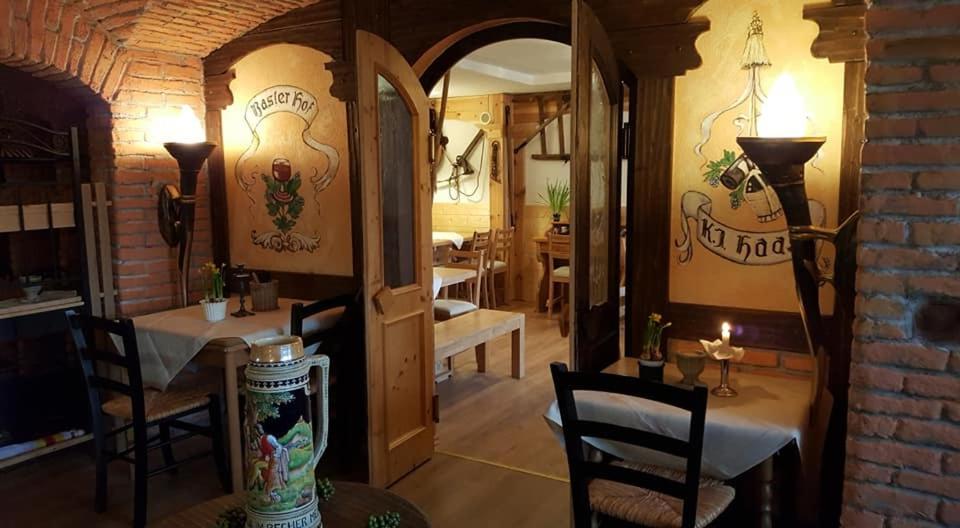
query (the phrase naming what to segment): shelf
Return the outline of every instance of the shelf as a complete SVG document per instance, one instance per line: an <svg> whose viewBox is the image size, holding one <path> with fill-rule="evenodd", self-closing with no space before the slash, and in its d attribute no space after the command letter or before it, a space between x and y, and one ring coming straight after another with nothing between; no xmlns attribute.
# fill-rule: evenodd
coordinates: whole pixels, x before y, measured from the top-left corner
<svg viewBox="0 0 960 528"><path fill-rule="evenodd" d="M90 432L83 435L43 447L18 455L6 459L0 460L0 469L8 468L33 459L65 449L91 440L93 436Z"/></svg>
<svg viewBox="0 0 960 528"><path fill-rule="evenodd" d="M52 291L41 293L36 302L23 302L19 299L11 299L0 302L0 320L55 311L65 310L71 308L83 306L83 299L73 291Z"/></svg>

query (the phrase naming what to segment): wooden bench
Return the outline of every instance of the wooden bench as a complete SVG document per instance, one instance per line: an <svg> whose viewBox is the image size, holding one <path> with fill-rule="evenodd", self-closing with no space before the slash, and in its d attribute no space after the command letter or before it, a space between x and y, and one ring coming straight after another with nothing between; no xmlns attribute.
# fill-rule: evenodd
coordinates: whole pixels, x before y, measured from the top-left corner
<svg viewBox="0 0 960 528"><path fill-rule="evenodd" d="M470 348L475 348L479 373L486 372L486 343L498 337L512 333L512 377L519 379L523 377L525 372L525 315L518 313L485 309L481 309L446 321L435 323L435 361L441 361L465 351Z"/></svg>

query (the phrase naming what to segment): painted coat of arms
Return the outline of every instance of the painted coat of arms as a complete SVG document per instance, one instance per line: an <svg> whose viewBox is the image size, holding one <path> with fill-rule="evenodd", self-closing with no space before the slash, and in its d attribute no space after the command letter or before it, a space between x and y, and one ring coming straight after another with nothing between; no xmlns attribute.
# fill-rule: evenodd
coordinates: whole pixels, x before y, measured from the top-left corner
<svg viewBox="0 0 960 528"><path fill-rule="evenodd" d="M340 155L334 147L320 142L311 136L310 129L318 113L317 98L305 89L290 85L278 85L267 88L252 96L246 105L244 119L252 134L251 143L237 161L235 173L237 182L249 201L248 213L251 218L270 217L270 229L251 229L250 240L255 246L281 253L314 252L320 245L320 234L316 229L305 231L299 225L306 206L305 190L312 194L319 213L321 204L320 195L334 180L340 167ZM256 186L263 184L262 193L257 192ZM290 116L299 118L291 121Z"/></svg>

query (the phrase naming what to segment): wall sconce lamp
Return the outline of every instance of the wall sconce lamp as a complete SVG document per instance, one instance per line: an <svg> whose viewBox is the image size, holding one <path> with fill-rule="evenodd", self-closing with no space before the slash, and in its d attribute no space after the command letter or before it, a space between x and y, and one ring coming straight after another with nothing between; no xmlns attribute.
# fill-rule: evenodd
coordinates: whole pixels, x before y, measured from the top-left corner
<svg viewBox="0 0 960 528"><path fill-rule="evenodd" d="M158 200L158 223L163 240L171 247L179 247L178 264L179 275L178 282L182 307L188 304L188 284L190 259L194 228L197 185L199 172L216 145L205 141L205 135L199 120L189 106L183 105L177 118L165 120L162 133L180 140L162 143L168 153L177 161L180 171L180 185L169 184L160 189Z"/></svg>
<svg viewBox="0 0 960 528"><path fill-rule="evenodd" d="M823 318L819 300L819 284L826 282L832 283L836 291L838 308L852 307L854 295L855 259L855 234L859 212L855 212L836 229L826 229L812 224L804 177L804 165L813 158L825 142L827 138L807 136L807 117L804 102L790 77L784 74L777 80L763 108L758 124L759 137L740 137L737 141L746 154L761 170L766 181L776 192L783 207L789 229L793 268L802 319L812 354L819 355L824 348L831 356L840 343L827 343ZM836 257L832 269L822 271L817 263L816 244L817 240L830 242L836 246ZM819 361L815 380L823 383L825 364Z"/></svg>

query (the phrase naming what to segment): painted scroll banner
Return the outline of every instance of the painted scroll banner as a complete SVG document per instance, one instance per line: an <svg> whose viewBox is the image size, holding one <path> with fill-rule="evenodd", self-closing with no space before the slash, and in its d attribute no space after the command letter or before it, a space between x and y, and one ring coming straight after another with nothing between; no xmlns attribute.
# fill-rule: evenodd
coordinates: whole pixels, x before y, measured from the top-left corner
<svg viewBox="0 0 960 528"><path fill-rule="evenodd" d="M693 257L693 242L694 238L706 249L727 260L745 265L775 265L791 260L788 230L762 232L742 230L723 223L712 216L713 203L710 197L697 191L686 191L681 198L681 225L682 239L674 242L680 253L679 260L681 264L689 263ZM822 203L810 199L809 204L813 225L823 226L825 218L825 209ZM690 220L695 220L695 230L691 233Z"/></svg>

